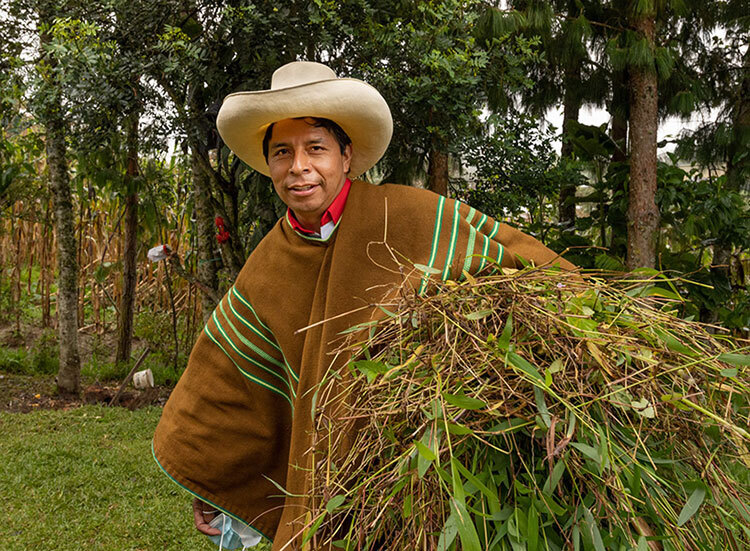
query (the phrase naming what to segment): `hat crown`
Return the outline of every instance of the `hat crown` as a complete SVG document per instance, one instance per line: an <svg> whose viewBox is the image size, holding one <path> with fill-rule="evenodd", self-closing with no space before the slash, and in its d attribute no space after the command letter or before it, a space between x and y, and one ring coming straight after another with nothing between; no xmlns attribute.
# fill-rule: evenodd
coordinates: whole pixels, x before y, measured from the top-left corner
<svg viewBox="0 0 750 551"><path fill-rule="evenodd" d="M273 73L271 83L271 90L275 90L308 84L319 81L336 79L337 77L334 71L325 65L316 62L296 61L287 64L279 68Z"/></svg>

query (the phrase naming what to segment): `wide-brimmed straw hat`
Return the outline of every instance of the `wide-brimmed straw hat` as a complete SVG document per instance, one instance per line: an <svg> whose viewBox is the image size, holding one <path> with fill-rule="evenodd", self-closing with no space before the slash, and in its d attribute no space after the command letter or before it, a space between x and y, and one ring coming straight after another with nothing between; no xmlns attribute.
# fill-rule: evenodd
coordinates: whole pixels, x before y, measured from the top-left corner
<svg viewBox="0 0 750 551"><path fill-rule="evenodd" d="M337 78L333 70L323 64L312 62L292 62L281 67L274 72L270 90L234 93L226 97L218 114L217 125L220 135L228 147L241 159L254 169L266 175L270 175L268 166L262 150L262 143L266 130L271 123L290 118L307 117L327 118L335 122L345 131L352 141L352 156L349 176L357 177L373 166L384 154L392 135L392 118L387 104L378 91L369 84L355 78Z"/></svg>

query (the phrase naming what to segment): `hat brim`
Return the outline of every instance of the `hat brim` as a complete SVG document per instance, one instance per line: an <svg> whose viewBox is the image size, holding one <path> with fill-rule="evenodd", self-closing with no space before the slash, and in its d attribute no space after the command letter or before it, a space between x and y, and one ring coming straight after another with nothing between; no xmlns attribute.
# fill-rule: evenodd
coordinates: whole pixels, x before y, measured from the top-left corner
<svg viewBox="0 0 750 551"><path fill-rule="evenodd" d="M352 156L349 175L353 178L362 174L373 166L383 156L391 139L393 127L390 111L386 102L375 88L360 80L348 78L336 78L275 90L235 93L226 97L218 114L217 127L224 142L238 157L254 169L268 176L270 172L262 150L262 143L267 127L272 123L289 118L308 117L326 118L335 122L345 131L352 141Z"/></svg>

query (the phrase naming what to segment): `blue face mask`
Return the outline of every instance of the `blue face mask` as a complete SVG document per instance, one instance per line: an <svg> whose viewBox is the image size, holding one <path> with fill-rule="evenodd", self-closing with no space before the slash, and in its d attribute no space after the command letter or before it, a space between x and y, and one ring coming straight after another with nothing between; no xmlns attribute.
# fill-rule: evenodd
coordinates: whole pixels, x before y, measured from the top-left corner
<svg viewBox="0 0 750 551"><path fill-rule="evenodd" d="M222 534L213 536L209 536L210 540L222 549L232 550L237 549L244 549L258 544L262 537L259 533L244 523L221 513L212 520L209 525L220 530Z"/></svg>

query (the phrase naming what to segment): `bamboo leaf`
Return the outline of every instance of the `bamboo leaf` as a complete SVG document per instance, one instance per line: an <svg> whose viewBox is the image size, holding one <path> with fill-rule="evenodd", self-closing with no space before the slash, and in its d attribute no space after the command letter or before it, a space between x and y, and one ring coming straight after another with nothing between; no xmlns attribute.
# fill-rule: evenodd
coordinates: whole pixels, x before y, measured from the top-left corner
<svg viewBox="0 0 750 551"><path fill-rule="evenodd" d="M462 409L474 410L486 407L486 403L480 400L463 395L457 395L446 392L442 392L442 396L449 404Z"/></svg>
<svg viewBox="0 0 750 551"><path fill-rule="evenodd" d="M330 499L326 505L325 509L328 513L332 513L336 509L343 504L345 500L345 496L340 494Z"/></svg>
<svg viewBox="0 0 750 551"><path fill-rule="evenodd" d="M316 520L310 528L310 529L306 531L305 535L302 542L303 549L305 545L315 534L326 516L324 511Z"/></svg>
<svg viewBox="0 0 750 551"><path fill-rule="evenodd" d="M508 361L510 364L526 374L533 379L543 384L544 383L544 379L536 368L521 356L514 352L508 352Z"/></svg>
<svg viewBox="0 0 750 551"><path fill-rule="evenodd" d="M455 466L460 473L484 495L488 499L491 508L495 508L499 509L500 506L497 492L493 492L484 484L471 472L455 458L451 458L451 462L455 463Z"/></svg>
<svg viewBox="0 0 750 551"><path fill-rule="evenodd" d="M734 365L739 366L750 366L750 355L742 354L726 353L718 356L718 360L724 362Z"/></svg>
<svg viewBox="0 0 750 551"><path fill-rule="evenodd" d="M456 521L456 514L452 512L449 516L440 534L437 547L437 551L448 551L448 550L458 534L458 529Z"/></svg>
<svg viewBox="0 0 750 551"><path fill-rule="evenodd" d="M352 362L351 366L365 376L370 384L377 376L385 373L388 371L388 367L381 362L369 360L361 360Z"/></svg>
<svg viewBox="0 0 750 551"><path fill-rule="evenodd" d="M535 386L534 389L535 399L538 410L543 423L546 428L549 429L551 424L551 418L544 398L544 394L539 387Z"/></svg>
<svg viewBox="0 0 750 551"><path fill-rule="evenodd" d="M464 504L452 497L451 500L452 514L456 514L456 524L461 542L462 551L482 551L480 541L474 525L469 514L466 509Z"/></svg>
<svg viewBox="0 0 750 551"><path fill-rule="evenodd" d="M704 487L700 486L695 488L680 512L677 523L678 526L683 526L699 509L706 495L706 491Z"/></svg>
<svg viewBox="0 0 750 551"><path fill-rule="evenodd" d="M587 529L594 547L596 551L605 551L603 540L597 524L592 514L589 509L584 509L584 518Z"/></svg>
<svg viewBox="0 0 750 551"><path fill-rule="evenodd" d="M480 320L485 318L491 314L493 310L481 310L469 313L465 315L465 318L469 320Z"/></svg>
<svg viewBox="0 0 750 551"><path fill-rule="evenodd" d="M580 451L585 455L594 461L598 464L601 464L601 460L598 451L594 448L586 444L575 442L569 444L576 449Z"/></svg>
<svg viewBox="0 0 750 551"><path fill-rule="evenodd" d="M506 351L509 349L513 328L513 318L512 313L509 313L502 333L500 337L497 341L497 345L501 350Z"/></svg>
<svg viewBox="0 0 750 551"><path fill-rule="evenodd" d="M415 263L414 265L416 269L426 274L440 274L441 270L434 268L421 264Z"/></svg>
<svg viewBox="0 0 750 551"><path fill-rule="evenodd" d="M425 445L421 442L417 441L413 441L417 449L418 453L428 461L431 462L436 459L436 455Z"/></svg>
<svg viewBox="0 0 750 551"><path fill-rule="evenodd" d="M447 422L446 425L447 431L448 433L461 436L462 435L473 434L474 432L469 428L463 425L449 422Z"/></svg>
<svg viewBox="0 0 750 551"><path fill-rule="evenodd" d="M659 339L671 350L678 353L692 356L695 355L695 351L684 344L668 331L663 331L658 329L654 329L654 332Z"/></svg>
<svg viewBox="0 0 750 551"><path fill-rule="evenodd" d="M554 466L552 471L546 481L542 489L543 492L550 495L554 492L565 470L565 464L563 460L559 459Z"/></svg>
<svg viewBox="0 0 750 551"><path fill-rule="evenodd" d="M538 532L539 521L538 514L532 502L528 511L527 530L527 551L537 551L539 539L539 530Z"/></svg>

